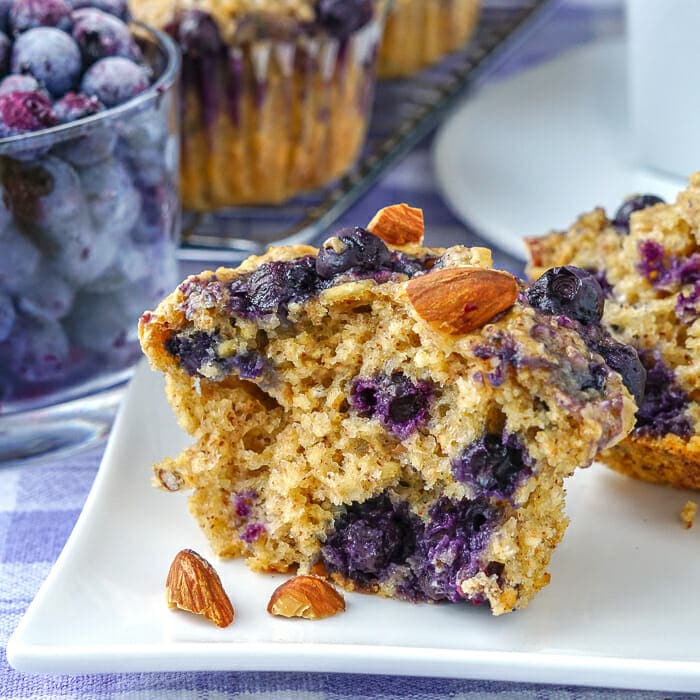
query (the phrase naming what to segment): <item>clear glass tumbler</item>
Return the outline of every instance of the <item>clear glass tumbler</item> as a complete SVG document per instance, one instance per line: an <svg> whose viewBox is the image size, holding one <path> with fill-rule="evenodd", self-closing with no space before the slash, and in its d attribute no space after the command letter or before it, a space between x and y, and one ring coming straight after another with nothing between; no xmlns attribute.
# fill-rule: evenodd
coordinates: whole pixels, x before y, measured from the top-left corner
<svg viewBox="0 0 700 700"><path fill-rule="evenodd" d="M181 61L176 46L165 34L139 26L133 30L156 79L150 88L125 104L78 121L25 135L0 140L0 465L64 454L99 438L107 433L124 384L141 355L137 335L139 314L155 305L176 283L180 212L178 192L179 150L179 115L177 86Z"/></svg>

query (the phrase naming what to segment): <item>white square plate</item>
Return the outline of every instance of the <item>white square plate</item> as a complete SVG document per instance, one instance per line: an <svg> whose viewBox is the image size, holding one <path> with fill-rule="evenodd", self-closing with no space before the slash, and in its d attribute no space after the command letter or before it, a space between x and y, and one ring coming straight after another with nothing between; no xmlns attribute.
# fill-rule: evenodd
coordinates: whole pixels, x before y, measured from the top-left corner
<svg viewBox="0 0 700 700"><path fill-rule="evenodd" d="M8 644L8 659L17 670L40 673L225 670L321 671L455 677L686 691L700 689L699 526L685 531L679 519L680 508L693 494L636 482L597 466L580 472L569 481L568 510L572 523L551 564L552 583L525 609L496 619L487 610L466 605L419 605L347 593L347 613L317 622L273 618L265 612L270 594L285 577L251 573L241 561L216 561L204 538L188 514L185 495L162 493L150 486L151 463L186 446L187 438L178 427L164 398L162 379L142 365L135 375L115 425L99 473L77 524L62 554ZM237 611L232 626L222 631L201 618L165 607L164 582L173 555L188 546L213 561Z"/></svg>

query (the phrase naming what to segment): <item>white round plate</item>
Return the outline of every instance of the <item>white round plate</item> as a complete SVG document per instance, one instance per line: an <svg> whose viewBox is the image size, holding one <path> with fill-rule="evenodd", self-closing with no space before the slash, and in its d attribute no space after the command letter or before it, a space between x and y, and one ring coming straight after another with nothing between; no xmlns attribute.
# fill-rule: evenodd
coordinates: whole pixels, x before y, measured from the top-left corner
<svg viewBox="0 0 700 700"><path fill-rule="evenodd" d="M637 167L630 152L626 110L625 47L622 38L585 45L570 51L555 60L486 87L464 102L439 131L434 147L435 169L440 189L450 209L490 243L521 259L527 258L522 238L569 227L581 213L602 205L611 215L628 194L651 192L672 201L685 181Z"/></svg>

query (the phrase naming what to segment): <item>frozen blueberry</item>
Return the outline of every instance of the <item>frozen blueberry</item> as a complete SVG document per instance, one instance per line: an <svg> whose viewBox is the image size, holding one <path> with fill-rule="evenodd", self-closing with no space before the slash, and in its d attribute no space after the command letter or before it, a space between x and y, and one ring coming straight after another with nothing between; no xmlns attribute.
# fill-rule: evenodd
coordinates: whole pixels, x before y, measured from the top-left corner
<svg viewBox="0 0 700 700"><path fill-rule="evenodd" d="M46 261L42 261L34 275L26 280L17 292L17 304L20 311L33 316L59 320L64 317L70 311L74 296L74 289L56 270L52 269Z"/></svg>
<svg viewBox="0 0 700 700"><path fill-rule="evenodd" d="M32 75L12 74L5 77L0 83L0 95L12 92L38 92L42 90L37 80Z"/></svg>
<svg viewBox="0 0 700 700"><path fill-rule="evenodd" d="M4 32L0 31L0 74L4 74L7 73L9 67L12 47L11 41Z"/></svg>
<svg viewBox="0 0 700 700"><path fill-rule="evenodd" d="M70 0L72 5L75 10L83 8L95 8L115 16L125 22L130 20L130 15L128 5L128 0Z"/></svg>
<svg viewBox="0 0 700 700"><path fill-rule="evenodd" d="M66 0L15 0L9 14L9 20L10 26L15 35L19 34L33 28L45 26L57 28L69 32L72 24L71 17L72 8Z"/></svg>
<svg viewBox="0 0 700 700"><path fill-rule="evenodd" d="M80 75L82 68L80 49L69 34L53 27L38 27L25 32L17 37L13 48L12 61L12 72L17 73L27 73L33 75L48 91L55 98L60 97L73 88Z"/></svg>
<svg viewBox="0 0 700 700"><path fill-rule="evenodd" d="M59 122L63 124L96 114L104 109L104 105L94 96L88 96L81 93L69 92L54 103L54 111Z"/></svg>
<svg viewBox="0 0 700 700"><path fill-rule="evenodd" d="M9 18L10 12L15 0L0 0L0 30L7 34L10 32Z"/></svg>
<svg viewBox="0 0 700 700"><path fill-rule="evenodd" d="M652 194L646 194L642 195L637 195L626 199L616 212L612 224L625 233L629 233L629 229L630 217L633 212L644 209L659 203L664 203L664 199Z"/></svg>
<svg viewBox="0 0 700 700"><path fill-rule="evenodd" d="M492 496L507 498L513 494L525 476L531 474L528 455L519 440L514 435L504 436L498 434L488 433L471 443L452 464L452 471L456 480L467 483L475 489L477 495Z"/></svg>
<svg viewBox="0 0 700 700"><path fill-rule="evenodd" d="M145 278L150 274L151 268L159 253L159 248L155 245L127 243L120 246L119 253L115 258L111 266L89 287L96 292L108 293L119 289L125 285L129 285Z"/></svg>
<svg viewBox="0 0 700 700"><path fill-rule="evenodd" d="M82 169L80 175L82 189L94 223L97 229L117 239L123 238L131 231L139 217L141 208L141 197L134 186L127 170L120 161L111 158L95 165Z"/></svg>
<svg viewBox="0 0 700 700"><path fill-rule="evenodd" d="M70 283L77 287L82 287L95 281L112 265L118 253L120 244L120 240L95 230L94 226L86 215L82 215L73 225L65 227L55 249L47 258L53 268Z"/></svg>
<svg viewBox="0 0 700 700"><path fill-rule="evenodd" d="M6 340L10 334L16 318L16 312L11 296L5 292L0 291L0 342Z"/></svg>
<svg viewBox="0 0 700 700"><path fill-rule="evenodd" d="M31 383L37 383L55 379L62 376L69 351L69 342L60 324L52 320L27 316L19 316L16 320L11 334L5 342L0 345L0 355L8 367L22 380Z"/></svg>
<svg viewBox="0 0 700 700"><path fill-rule="evenodd" d="M0 288L11 291L22 288L30 278L34 276L38 268L40 260L40 251L33 243L14 226L10 225L0 232L0 249L2 253L0 257Z"/></svg>
<svg viewBox="0 0 700 700"><path fill-rule="evenodd" d="M88 130L83 131L76 137L61 143L55 148L55 153L76 166L83 167L96 164L108 158L113 152L118 136L114 128L109 125L95 124ZM104 105L95 97L89 97L81 93L70 92L54 104L54 109L60 123L67 123L96 114L105 109Z"/></svg>
<svg viewBox="0 0 700 700"><path fill-rule="evenodd" d="M316 4L316 17L318 24L332 35L341 38L345 38L352 34L370 21L373 15L373 7L372 0L318 0Z"/></svg>
<svg viewBox="0 0 700 700"><path fill-rule="evenodd" d="M141 53L133 38L127 25L115 16L93 8L79 9L73 13L74 24L72 34L81 51L85 65L89 65L103 58L110 56L120 56L137 61L141 59Z"/></svg>
<svg viewBox="0 0 700 700"><path fill-rule="evenodd" d="M599 283L592 274L583 269L571 266L553 268L544 273L527 291L527 298L531 305L548 314L564 315L586 324L599 322L602 317L604 306L604 294Z"/></svg>
<svg viewBox="0 0 700 700"><path fill-rule="evenodd" d="M336 275L351 271L364 272L387 268L391 265L391 255L385 243L375 235L360 227L343 230L324 244L319 253L316 260L316 270L319 276L325 279L330 279Z"/></svg>
<svg viewBox="0 0 700 700"><path fill-rule="evenodd" d="M129 234L133 241L139 243L153 243L160 240L174 238L173 224L176 220L178 208L177 198L173 190L165 185L160 184L154 187L145 187L141 188L142 200L141 216Z"/></svg>
<svg viewBox="0 0 700 700"><path fill-rule="evenodd" d="M179 45L184 53L193 58L206 54L218 53L224 45L216 21L206 12L196 9L191 9L182 13L178 21L176 36Z"/></svg>
<svg viewBox="0 0 700 700"><path fill-rule="evenodd" d="M79 178L75 170L59 158L49 157L30 163L22 163L15 161L8 161L2 171L2 176L6 202L16 218L40 233L47 234L54 240L59 240L65 227L59 224L78 223L81 214L85 209L85 203Z"/></svg>
<svg viewBox="0 0 700 700"><path fill-rule="evenodd" d="M57 122L56 116L52 108L51 102L46 96L39 92L11 92L0 94L0 138L13 136L54 126Z"/></svg>
<svg viewBox="0 0 700 700"><path fill-rule="evenodd" d="M115 56L102 59L90 67L83 76L81 87L82 92L95 96L108 107L113 107L125 102L146 90L150 84L148 72L145 68L124 57Z"/></svg>
<svg viewBox="0 0 700 700"><path fill-rule="evenodd" d="M127 344L133 344L137 342L137 328L136 319L129 313L109 294L81 294L76 301L74 313L70 316L66 323L71 339L81 346L101 354L109 354Z"/></svg>

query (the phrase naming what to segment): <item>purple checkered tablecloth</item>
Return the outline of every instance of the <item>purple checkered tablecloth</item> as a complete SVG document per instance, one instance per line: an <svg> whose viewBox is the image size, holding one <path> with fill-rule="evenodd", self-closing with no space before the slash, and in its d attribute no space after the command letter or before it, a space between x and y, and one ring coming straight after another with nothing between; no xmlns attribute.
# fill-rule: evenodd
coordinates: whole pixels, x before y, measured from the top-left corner
<svg viewBox="0 0 700 700"><path fill-rule="evenodd" d="M0 638L0 698L8 698L174 698L208 698L231 697L256 699L271 698L305 700L408 698L426 700L434 698L484 699L498 696L527 700L536 698L658 700L671 694L424 678L298 673L155 673L60 676L24 675L9 667L4 650L8 639L58 556L77 519L97 471L104 448L103 444L73 457L41 465L4 469L0 475ZM478 237L449 213L436 188L428 140L415 150L342 218L341 226L367 222L375 210L391 202L406 201L423 208L430 233L431 244L484 244ZM615 1L573 0L561 3L553 17L490 78L494 80L551 57L573 45L622 31L622 10ZM495 251L496 266L521 272L521 262Z"/></svg>

